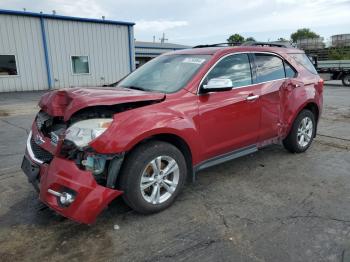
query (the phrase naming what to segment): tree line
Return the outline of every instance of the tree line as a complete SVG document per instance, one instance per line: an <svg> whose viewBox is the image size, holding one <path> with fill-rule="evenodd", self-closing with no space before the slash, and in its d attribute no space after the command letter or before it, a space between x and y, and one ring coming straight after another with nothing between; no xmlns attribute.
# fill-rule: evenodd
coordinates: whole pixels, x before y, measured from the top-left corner
<svg viewBox="0 0 350 262"><path fill-rule="evenodd" d="M290 38L293 43L297 42L297 40L311 38L318 38L321 36L316 33L312 31L308 28L301 28L303 29L299 29L295 32L291 34ZM253 42L257 41L252 37L248 37L246 38L241 35L237 33L232 35L227 39L227 42L233 44L238 43ZM277 41L290 41L282 37L280 38L278 38Z"/></svg>

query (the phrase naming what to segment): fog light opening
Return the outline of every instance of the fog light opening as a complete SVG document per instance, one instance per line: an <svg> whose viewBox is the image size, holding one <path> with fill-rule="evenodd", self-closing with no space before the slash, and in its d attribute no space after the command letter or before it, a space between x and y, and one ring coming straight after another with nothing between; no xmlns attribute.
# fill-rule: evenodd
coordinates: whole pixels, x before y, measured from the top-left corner
<svg viewBox="0 0 350 262"><path fill-rule="evenodd" d="M60 192L50 189L48 189L48 193L52 194L52 195L56 196L59 204L66 207L73 203L75 199L75 194L70 192L66 192L64 191Z"/></svg>
<svg viewBox="0 0 350 262"><path fill-rule="evenodd" d="M60 203L65 206L69 205L75 201L73 200L75 200L73 195L69 193L65 192L62 192L60 197L59 198Z"/></svg>

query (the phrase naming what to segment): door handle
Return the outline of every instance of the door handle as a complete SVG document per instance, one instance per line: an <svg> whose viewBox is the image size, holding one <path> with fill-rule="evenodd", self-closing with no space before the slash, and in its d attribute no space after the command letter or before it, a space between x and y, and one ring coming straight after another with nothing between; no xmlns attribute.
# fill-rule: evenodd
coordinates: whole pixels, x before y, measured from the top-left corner
<svg viewBox="0 0 350 262"><path fill-rule="evenodd" d="M246 100L249 101L253 101L259 98L259 95L251 95L247 97Z"/></svg>
<svg viewBox="0 0 350 262"><path fill-rule="evenodd" d="M300 85L296 83L292 83L292 87L295 88L301 87L300 86Z"/></svg>

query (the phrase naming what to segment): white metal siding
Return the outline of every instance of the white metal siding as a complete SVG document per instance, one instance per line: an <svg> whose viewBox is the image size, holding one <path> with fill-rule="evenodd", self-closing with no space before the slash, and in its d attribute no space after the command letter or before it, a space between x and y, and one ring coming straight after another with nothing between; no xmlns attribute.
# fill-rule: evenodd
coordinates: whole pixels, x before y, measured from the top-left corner
<svg viewBox="0 0 350 262"><path fill-rule="evenodd" d="M38 18L10 15L6 15L0 14L0 54L5 55L15 55L18 73L18 76L0 76L0 92L17 91L44 90L48 88L47 78L44 55L40 21Z"/></svg>
<svg viewBox="0 0 350 262"><path fill-rule="evenodd" d="M54 88L60 88L72 86L97 86L114 82L118 80L130 72L129 43L128 26L107 24L92 23L49 19L45 19L45 27L51 71L52 82ZM90 74L74 75L72 71L71 56L81 56L89 56L89 64Z"/></svg>

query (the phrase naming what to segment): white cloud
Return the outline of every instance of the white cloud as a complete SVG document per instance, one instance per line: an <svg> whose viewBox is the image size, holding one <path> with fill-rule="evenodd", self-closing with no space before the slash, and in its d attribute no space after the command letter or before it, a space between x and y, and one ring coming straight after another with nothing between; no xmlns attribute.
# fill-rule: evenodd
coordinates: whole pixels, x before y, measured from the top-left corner
<svg viewBox="0 0 350 262"><path fill-rule="evenodd" d="M139 20L141 21L136 21L136 24L135 29L139 31L147 31L151 30L153 32L163 32L167 30L179 27L187 26L190 24L186 21L177 21L157 20L149 21L143 20Z"/></svg>
<svg viewBox="0 0 350 262"><path fill-rule="evenodd" d="M64 15L75 16L80 16L92 18L100 18L105 15L107 20L108 18L109 12L103 8L102 7L102 6L98 0L77 0L73 1L69 0L51 0L50 3L51 1L52 8L56 10L58 14Z"/></svg>
<svg viewBox="0 0 350 262"><path fill-rule="evenodd" d="M326 37L334 34L349 33L350 23L349 16L350 0L258 0L252 1L226 0L155 0L149 1L137 0L27 0L0 0L0 8L20 10L24 7L29 11L42 11L50 14L53 9L59 14L74 16L99 18L104 15L106 19L136 22L135 31L135 36L138 40L151 41L154 34L158 39L164 31L169 41L192 45L199 43L223 42L230 34L239 33L246 37L252 36L259 40L276 39L281 36L289 37L292 32L302 27L306 27Z"/></svg>

